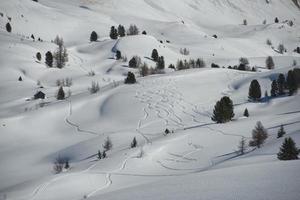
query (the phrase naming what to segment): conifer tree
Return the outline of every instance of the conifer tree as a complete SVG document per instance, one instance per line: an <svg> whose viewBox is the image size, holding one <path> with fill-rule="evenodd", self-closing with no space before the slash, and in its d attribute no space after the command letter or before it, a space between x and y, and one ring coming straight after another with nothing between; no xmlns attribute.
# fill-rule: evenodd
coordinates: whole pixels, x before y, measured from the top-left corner
<svg viewBox="0 0 300 200"><path fill-rule="evenodd" d="M96 32L94 31L93 30L90 36L90 41L93 42L98 40L98 36Z"/></svg>
<svg viewBox="0 0 300 200"><path fill-rule="evenodd" d="M9 22L8 24L7 22L6 27L7 32L9 32L9 34L12 30L12 28Z"/></svg>
<svg viewBox="0 0 300 200"><path fill-rule="evenodd" d="M279 92L278 91L278 85L276 80L273 80L272 83L271 88L271 92L270 92L272 97L276 97Z"/></svg>
<svg viewBox="0 0 300 200"><path fill-rule="evenodd" d="M279 19L276 17L274 21L275 23L279 23Z"/></svg>
<svg viewBox="0 0 300 200"><path fill-rule="evenodd" d="M234 116L233 105L232 101L229 97L225 96L223 97L222 97L220 101L217 102L214 108L212 120L218 123L225 123L231 120Z"/></svg>
<svg viewBox="0 0 300 200"><path fill-rule="evenodd" d="M49 50L45 55L45 62L47 66L52 67L53 67L53 56L51 52Z"/></svg>
<svg viewBox="0 0 300 200"><path fill-rule="evenodd" d="M36 55L37 60L40 61L41 61L41 53L39 52L37 52Z"/></svg>
<svg viewBox="0 0 300 200"><path fill-rule="evenodd" d="M64 100L65 98L65 93L62 86L60 86L60 87L57 94L57 100Z"/></svg>
<svg viewBox="0 0 300 200"><path fill-rule="evenodd" d="M297 90L297 82L295 78L293 70L289 70L288 73L286 80L287 87L289 91L289 95L293 95Z"/></svg>
<svg viewBox="0 0 300 200"><path fill-rule="evenodd" d="M130 72L128 72L127 77L125 80L125 84L132 84L136 83L136 81L134 73Z"/></svg>
<svg viewBox="0 0 300 200"><path fill-rule="evenodd" d="M129 67L132 68L137 68L138 66L137 60L135 56L133 58L132 56L132 60L131 58L129 62Z"/></svg>
<svg viewBox="0 0 300 200"><path fill-rule="evenodd" d="M124 26L120 25L118 27L118 34L120 37L124 37L126 34L126 32Z"/></svg>
<svg viewBox="0 0 300 200"><path fill-rule="evenodd" d="M165 63L163 55L162 57L161 55L158 59L156 66L157 69L162 70L165 68Z"/></svg>
<svg viewBox="0 0 300 200"><path fill-rule="evenodd" d="M279 74L277 81L278 89L278 94L280 95L284 95L285 93L284 88L285 90L285 78L284 74L280 73L282 74Z"/></svg>
<svg viewBox="0 0 300 200"><path fill-rule="evenodd" d="M98 150L98 152L97 156L99 160L102 159L102 155L100 150Z"/></svg>
<svg viewBox="0 0 300 200"><path fill-rule="evenodd" d="M260 121L258 122L257 122L256 126L252 131L252 139L249 143L249 146L251 146L255 147L260 148L267 138L268 136L267 130L264 127Z"/></svg>
<svg viewBox="0 0 300 200"><path fill-rule="evenodd" d="M63 68L68 60L68 56L66 47L64 45L63 39L58 37L57 42L58 47L56 51L57 52L54 52L53 58L55 58L55 61L56 67L60 69Z"/></svg>
<svg viewBox="0 0 300 200"><path fill-rule="evenodd" d="M261 98L261 90L259 82L256 80L252 80L251 84L250 84L248 96L250 100L255 101L259 101Z"/></svg>
<svg viewBox="0 0 300 200"><path fill-rule="evenodd" d="M156 63L158 61L159 57L159 55L157 49L153 49L152 52L151 57Z"/></svg>
<svg viewBox="0 0 300 200"><path fill-rule="evenodd" d="M249 117L249 113L247 107L244 112L243 116L248 117Z"/></svg>
<svg viewBox="0 0 300 200"><path fill-rule="evenodd" d="M113 146L112 142L109 137L107 137L103 145L103 148L106 150L104 151L108 151L111 150Z"/></svg>
<svg viewBox="0 0 300 200"><path fill-rule="evenodd" d="M283 143L277 156L279 160L294 160L298 159L299 149L297 148L295 143L292 138L288 137L287 139L286 137Z"/></svg>
<svg viewBox="0 0 300 200"><path fill-rule="evenodd" d="M266 68L271 70L272 68L273 70L275 65L273 59L271 56L268 56L266 60Z"/></svg>
<svg viewBox="0 0 300 200"><path fill-rule="evenodd" d="M117 50L116 53L116 60L120 60L122 58L121 51Z"/></svg>
<svg viewBox="0 0 300 200"><path fill-rule="evenodd" d="M136 137L134 137L132 142L131 143L130 147L131 145L131 148L133 148L137 147L137 142Z"/></svg>
<svg viewBox="0 0 300 200"><path fill-rule="evenodd" d="M118 33L117 29L113 26L112 25L110 32L110 38L116 40L114 39L118 39Z"/></svg>
<svg viewBox="0 0 300 200"><path fill-rule="evenodd" d="M280 128L277 133L277 138L279 138L283 137L286 133L284 129L284 126L282 125L281 124Z"/></svg>

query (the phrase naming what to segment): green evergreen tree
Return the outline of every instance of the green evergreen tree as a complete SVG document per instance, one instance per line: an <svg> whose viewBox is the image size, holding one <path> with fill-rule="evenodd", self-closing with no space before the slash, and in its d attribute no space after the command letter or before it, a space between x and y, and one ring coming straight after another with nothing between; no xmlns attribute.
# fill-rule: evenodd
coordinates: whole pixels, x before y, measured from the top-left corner
<svg viewBox="0 0 300 200"><path fill-rule="evenodd" d="M61 85L59 89L56 98L57 96L57 100L64 100L65 98L65 93L62 86Z"/></svg>
<svg viewBox="0 0 300 200"><path fill-rule="evenodd" d="M47 66L52 67L53 67L53 56L51 52L49 50L45 55L45 62Z"/></svg>
<svg viewBox="0 0 300 200"><path fill-rule="evenodd" d="M132 142L131 143L130 147L131 145L131 148L133 148L137 147L137 142L136 137L134 137Z"/></svg>
<svg viewBox="0 0 300 200"><path fill-rule="evenodd" d="M118 39L118 33L117 29L113 26L112 25L110 32L110 38L115 40Z"/></svg>
<svg viewBox="0 0 300 200"><path fill-rule="evenodd" d="M41 61L41 53L39 52L37 52L36 55L37 60L40 61Z"/></svg>
<svg viewBox="0 0 300 200"><path fill-rule="evenodd" d="M279 74L277 81L278 89L278 94L280 95L284 95L285 93L285 91L284 91L286 83L285 82L285 78L284 74L280 73L282 74Z"/></svg>
<svg viewBox="0 0 300 200"><path fill-rule="evenodd" d="M124 37L126 34L125 27L121 25L119 25L118 28L118 34L120 37Z"/></svg>
<svg viewBox="0 0 300 200"><path fill-rule="evenodd" d="M279 138L283 137L286 133L284 129L284 126L282 125L281 124L280 128L277 133L277 138Z"/></svg>
<svg viewBox="0 0 300 200"><path fill-rule="evenodd" d="M127 77L125 80L125 84L132 84L136 83L136 81L134 73L130 72L128 72Z"/></svg>
<svg viewBox="0 0 300 200"><path fill-rule="evenodd" d="M243 115L246 117L249 117L249 113L247 108L246 108Z"/></svg>
<svg viewBox="0 0 300 200"><path fill-rule="evenodd" d="M278 85L276 80L274 80L272 81L271 90L271 95L272 97L276 97L279 92L278 91Z"/></svg>
<svg viewBox="0 0 300 200"><path fill-rule="evenodd" d="M266 60L266 68L271 70L272 68L273 70L275 65L273 59L271 56L268 56Z"/></svg>
<svg viewBox="0 0 300 200"><path fill-rule="evenodd" d="M293 70L289 70L288 73L286 81L287 87L289 91L289 95L292 95L296 93L297 89L297 82L295 78Z"/></svg>
<svg viewBox="0 0 300 200"><path fill-rule="evenodd" d="M161 55L158 59L156 66L157 69L162 70L165 68L165 63L163 55L162 57Z"/></svg>
<svg viewBox="0 0 300 200"><path fill-rule="evenodd" d="M249 99L253 101L259 101L261 98L261 90L259 82L256 80L252 80L251 85L250 83L249 91L248 96L249 94Z"/></svg>
<svg viewBox="0 0 300 200"><path fill-rule="evenodd" d="M90 41L93 42L98 40L98 36L96 32L94 31L93 31L90 36Z"/></svg>
<svg viewBox="0 0 300 200"><path fill-rule="evenodd" d="M283 143L277 156L279 160L294 160L298 159L299 149L297 148L295 143L292 138L288 137L287 139L286 137Z"/></svg>
<svg viewBox="0 0 300 200"><path fill-rule="evenodd" d="M225 96L223 97L222 97L220 101L217 102L214 108L213 115L211 119L216 122L219 123L225 123L231 120L234 116L233 103L231 99L229 97Z"/></svg>
<svg viewBox="0 0 300 200"><path fill-rule="evenodd" d="M9 32L9 34L12 30L12 28L9 22L8 24L7 22L6 27L7 32Z"/></svg>
<svg viewBox="0 0 300 200"><path fill-rule="evenodd" d="M130 59L129 64L129 68L137 68L138 66L137 60L136 57L132 57L132 59Z"/></svg>
<svg viewBox="0 0 300 200"><path fill-rule="evenodd" d="M116 53L116 60L120 60L122 58L121 51L117 50Z"/></svg>
<svg viewBox="0 0 300 200"><path fill-rule="evenodd" d="M252 139L249 143L249 146L251 146L255 147L260 148L268 137L268 135L267 131L264 127L260 121L258 122L257 122L256 126L252 131Z"/></svg>
<svg viewBox="0 0 300 200"><path fill-rule="evenodd" d="M159 55L157 49L153 49L152 52L151 57L156 63L158 61L159 57Z"/></svg>

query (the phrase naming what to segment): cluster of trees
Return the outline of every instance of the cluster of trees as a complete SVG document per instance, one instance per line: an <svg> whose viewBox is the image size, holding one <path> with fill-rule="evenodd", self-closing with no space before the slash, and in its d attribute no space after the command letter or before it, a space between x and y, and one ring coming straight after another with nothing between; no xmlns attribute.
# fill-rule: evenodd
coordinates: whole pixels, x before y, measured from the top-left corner
<svg viewBox="0 0 300 200"><path fill-rule="evenodd" d="M270 90L271 97L274 97L284 95L287 93L290 95L294 95L297 91L300 85L300 69L296 68L292 70L289 70L287 75L285 78L285 75L281 73L282 74L279 74L277 79L272 81L271 86L271 92ZM252 80L249 89L249 99L253 101L260 101L262 96L261 89L259 82L255 79L256 80Z"/></svg>
<svg viewBox="0 0 300 200"><path fill-rule="evenodd" d="M56 51L52 54L49 50L45 55L45 62L48 67L53 67L53 63L54 65L54 66L60 69L64 67L68 61L68 55L66 47L65 48L63 38L61 38L58 36L55 37L54 43L58 45L58 47Z"/></svg>
<svg viewBox="0 0 300 200"><path fill-rule="evenodd" d="M67 158L63 158L59 156L59 158L58 156L54 162L54 166L53 167L54 173L56 173L57 174L62 172L64 168L65 170L66 168L66 170L70 168L69 159Z"/></svg>
<svg viewBox="0 0 300 200"><path fill-rule="evenodd" d="M206 66L206 64L204 60L200 58L196 59L197 60L193 59L188 60L190 61L184 60L178 60L176 64L176 69L179 70L183 70L193 68L202 68Z"/></svg>

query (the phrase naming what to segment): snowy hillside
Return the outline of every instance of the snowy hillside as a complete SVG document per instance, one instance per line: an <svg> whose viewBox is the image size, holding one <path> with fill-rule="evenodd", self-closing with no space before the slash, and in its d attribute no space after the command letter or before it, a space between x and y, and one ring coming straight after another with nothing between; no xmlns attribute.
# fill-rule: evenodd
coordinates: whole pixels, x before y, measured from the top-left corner
<svg viewBox="0 0 300 200"><path fill-rule="evenodd" d="M273 199L300 200L300 164L299 160L281 161L276 157L285 138L291 137L300 149L300 93L294 92L290 95L291 88L286 80L284 94L277 88L276 98L271 96L271 86L281 73L288 78L288 71L300 67L300 30L300 10L295 0L96 0L11 0L0 2L0 200L12 199L17 200L130 199ZM215 103L226 95L232 100L235 116L226 123L217 123L212 120ZM260 148L247 146L252 138L252 131L259 120L269 134L265 142ZM136 25L140 33L112 39L110 33L111 25L117 28L121 24L127 29L132 25ZM58 48L56 36L63 38L68 58L62 69L56 68L58 59L55 53ZM250 101L248 95L249 85L255 79L259 82L262 95L259 101ZM130 68L129 63L133 56L138 56L151 75L141 77L142 67ZM207 65L192 69L176 70L169 65L179 69L180 63L192 65L192 59L202 61ZM154 48L164 59L164 70L153 69L160 64L151 56ZM137 84L123 84L128 72L134 72ZM108 137L113 146L103 159L104 144ZM249 61L245 70L231 69L242 67L238 60L242 57ZM47 66L45 53L53 54L53 67ZM241 155L237 150L242 139L246 145L245 154ZM274 63L269 70L266 66L266 59L269 55ZM287 133L282 137L276 138L281 125ZM58 100L57 96L60 85L64 91L64 97ZM93 30L99 36L95 42L89 41ZM133 138L137 141L136 148L131 148ZM246 108L249 112L249 117L243 116ZM122 53L122 59L117 59L117 53ZM295 81L299 83L299 76L294 75ZM212 63L220 68L211 68ZM57 169L63 163L62 169Z"/></svg>

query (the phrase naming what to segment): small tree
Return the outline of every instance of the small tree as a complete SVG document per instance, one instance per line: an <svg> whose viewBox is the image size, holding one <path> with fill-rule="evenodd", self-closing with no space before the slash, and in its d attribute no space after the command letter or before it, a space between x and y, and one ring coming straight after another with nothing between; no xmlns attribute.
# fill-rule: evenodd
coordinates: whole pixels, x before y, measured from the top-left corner
<svg viewBox="0 0 300 200"><path fill-rule="evenodd" d="M90 41L93 42L98 40L98 36L96 32L94 31L93 30L90 36Z"/></svg>
<svg viewBox="0 0 300 200"><path fill-rule="evenodd" d="M103 145L103 148L106 150L103 152L111 150L113 146L112 142L109 137L107 137Z"/></svg>
<svg viewBox="0 0 300 200"><path fill-rule="evenodd" d="M298 159L299 149L297 148L295 143L292 138L288 137L287 139L286 137L283 143L277 156L279 160L294 160Z"/></svg>
<svg viewBox="0 0 300 200"><path fill-rule="evenodd" d="M97 156L99 160L102 159L102 155L100 150L98 150Z"/></svg>
<svg viewBox="0 0 300 200"><path fill-rule="evenodd" d="M40 61L41 61L41 53L39 52L37 52L36 55L37 60Z"/></svg>
<svg viewBox="0 0 300 200"><path fill-rule="evenodd" d="M286 133L284 129L284 126L282 125L281 124L280 128L277 133L277 138L279 138L283 137Z"/></svg>
<svg viewBox="0 0 300 200"><path fill-rule="evenodd" d="M143 31L142 32L143 35L147 35L147 33L145 30Z"/></svg>
<svg viewBox="0 0 300 200"><path fill-rule="evenodd" d="M266 42L267 45L271 46L272 44L271 40L269 39L267 39Z"/></svg>
<svg viewBox="0 0 300 200"><path fill-rule="evenodd" d="M127 35L138 35L139 34L139 30L136 25L133 24L132 23L127 31Z"/></svg>
<svg viewBox="0 0 300 200"><path fill-rule="evenodd" d="M53 56L51 52L49 50L45 55L45 62L47 66L52 67L53 67Z"/></svg>
<svg viewBox="0 0 300 200"><path fill-rule="evenodd" d="M275 23L279 23L279 19L276 17L274 21Z"/></svg>
<svg viewBox="0 0 300 200"><path fill-rule="evenodd" d="M9 22L8 24L7 22L6 27L7 32L9 32L9 34L12 30L12 28Z"/></svg>
<svg viewBox="0 0 300 200"><path fill-rule="evenodd" d="M244 111L244 112L243 116L248 117L249 117L249 113L247 107Z"/></svg>
<svg viewBox="0 0 300 200"><path fill-rule="evenodd" d="M248 96L250 100L257 101L259 101L261 98L261 90L259 82L256 80L252 80L251 84L250 84Z"/></svg>
<svg viewBox="0 0 300 200"><path fill-rule="evenodd" d="M152 52L151 57L156 63L158 61L159 57L159 55L157 49L153 49Z"/></svg>
<svg viewBox="0 0 300 200"><path fill-rule="evenodd" d="M231 120L234 116L233 105L232 101L229 97L225 96L223 97L222 97L220 101L217 102L214 108L212 120L218 123L225 123Z"/></svg>
<svg viewBox="0 0 300 200"><path fill-rule="evenodd" d="M89 90L91 94L94 94L100 91L100 87L98 82L92 81L91 86L88 90Z"/></svg>
<svg viewBox="0 0 300 200"><path fill-rule="evenodd" d="M65 93L62 86L61 85L58 91L57 96L56 95L57 100L64 100L65 98Z"/></svg>
<svg viewBox="0 0 300 200"><path fill-rule="evenodd" d="M117 29L113 26L112 25L110 32L110 38L116 40L114 39L118 39L118 33Z"/></svg>
<svg viewBox="0 0 300 200"><path fill-rule="evenodd" d="M165 67L165 63L163 55L162 57L161 55L158 59L156 66L157 69L159 70L163 70Z"/></svg>
<svg viewBox="0 0 300 200"><path fill-rule="evenodd" d="M149 69L146 63L144 63L139 69L140 75L144 77L145 75L146 77L149 73Z"/></svg>
<svg viewBox="0 0 300 200"><path fill-rule="evenodd" d="M249 146L260 148L267 138L268 136L267 130L263 127L262 123L260 121L258 122L257 122L256 126L252 131L252 139L249 143Z"/></svg>
<svg viewBox="0 0 300 200"><path fill-rule="evenodd" d="M275 65L273 59L271 56L268 56L266 60L266 68L271 70L272 68L273 70Z"/></svg>
<svg viewBox="0 0 300 200"><path fill-rule="evenodd" d="M279 53L283 54L286 50L283 44L279 44L278 47L278 49Z"/></svg>
<svg viewBox="0 0 300 200"><path fill-rule="evenodd" d="M243 25L247 26L246 25L248 24L246 19L243 20Z"/></svg>
<svg viewBox="0 0 300 200"><path fill-rule="evenodd" d="M246 150L246 141L245 137L242 137L239 143L238 147L238 151L240 155L244 155L244 154Z"/></svg>
<svg viewBox="0 0 300 200"><path fill-rule="evenodd" d="M125 80L125 84L132 84L136 83L136 81L134 73L130 72L128 72L127 77Z"/></svg>
<svg viewBox="0 0 300 200"><path fill-rule="evenodd" d="M69 161L67 159L65 162L65 166L64 167L65 169L69 169L70 168Z"/></svg>
<svg viewBox="0 0 300 200"><path fill-rule="evenodd" d="M278 89L278 94L280 95L284 95L285 93L284 89L285 87L286 82L285 84L285 78L284 74L280 73L282 74L279 74L277 81Z"/></svg>
<svg viewBox="0 0 300 200"><path fill-rule="evenodd" d="M68 57L67 50L64 45L63 39L58 37L58 38L54 39L56 40L56 45L57 43L58 47L56 51L53 56L54 57L56 62L55 63L57 68L61 69L62 68L63 68L68 60Z"/></svg>
<svg viewBox="0 0 300 200"><path fill-rule="evenodd" d="M124 37L126 35L124 26L120 25L118 27L118 34L120 37Z"/></svg>
<svg viewBox="0 0 300 200"><path fill-rule="evenodd" d="M248 66L249 64L249 60L247 58L243 57L242 56L239 60L240 65Z"/></svg>
<svg viewBox="0 0 300 200"><path fill-rule="evenodd" d="M121 51L117 50L116 53L116 60L120 60L122 57Z"/></svg>
<svg viewBox="0 0 300 200"><path fill-rule="evenodd" d="M133 148L137 147L137 142L136 137L134 137L132 142L131 143L130 147L131 145L131 148Z"/></svg>
<svg viewBox="0 0 300 200"><path fill-rule="evenodd" d="M278 93L278 85L276 80L274 80L272 81L271 90L271 95L272 97L276 97Z"/></svg>
<svg viewBox="0 0 300 200"><path fill-rule="evenodd" d="M103 159L107 157L106 151L103 151L102 156Z"/></svg>
<svg viewBox="0 0 300 200"><path fill-rule="evenodd" d="M204 68L206 65L205 61L203 59L199 58L196 60L196 67L199 68Z"/></svg>

